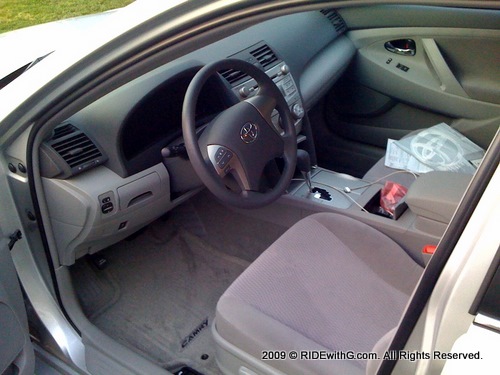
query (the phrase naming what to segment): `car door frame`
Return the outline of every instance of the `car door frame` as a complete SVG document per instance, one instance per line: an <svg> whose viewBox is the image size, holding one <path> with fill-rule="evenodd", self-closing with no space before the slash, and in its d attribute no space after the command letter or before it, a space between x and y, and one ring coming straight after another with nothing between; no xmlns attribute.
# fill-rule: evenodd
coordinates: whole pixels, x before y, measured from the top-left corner
<svg viewBox="0 0 500 375"><path fill-rule="evenodd" d="M5 174L0 164L0 189L3 193L0 202L0 210L2 214L0 218L0 353L0 374L33 374L35 367L35 359L34 350L30 338L27 315L23 296L12 257L12 251L16 250L15 245L22 240L22 232L17 228L16 223L9 219L14 213L9 205L9 200L5 192L10 190L3 185L6 183Z"/></svg>

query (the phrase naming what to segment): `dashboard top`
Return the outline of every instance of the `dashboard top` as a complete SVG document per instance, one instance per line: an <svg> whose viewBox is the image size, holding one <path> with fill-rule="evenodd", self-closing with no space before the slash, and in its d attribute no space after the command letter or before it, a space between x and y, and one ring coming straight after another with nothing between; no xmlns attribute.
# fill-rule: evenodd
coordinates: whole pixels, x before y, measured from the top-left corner
<svg viewBox="0 0 500 375"><path fill-rule="evenodd" d="M339 67L313 63L324 52L354 55L354 48L349 42L346 49L346 37L340 36L345 30L345 25L336 11L324 10L287 15L263 22L197 50L162 66L122 86L78 112L57 128L70 124L85 134L103 155L98 161L90 161L82 168L69 171L63 159L51 149L52 139L44 144L46 158L42 157L42 175L49 177L66 178L97 165L104 164L121 177L126 177L161 162L161 149L181 138L181 114L184 95L192 78L200 68L206 64L229 57L244 59L267 70L281 63L285 63L300 90L302 85L307 87L302 93L302 99L307 108L311 107L318 98L314 95L328 89L335 81L325 87L325 77L337 77ZM237 85L245 81L246 77L237 76L237 72L220 72L223 74L209 81L200 96L197 116L200 126L208 122L223 110L239 100L233 89ZM308 77L305 83L300 77Z"/></svg>

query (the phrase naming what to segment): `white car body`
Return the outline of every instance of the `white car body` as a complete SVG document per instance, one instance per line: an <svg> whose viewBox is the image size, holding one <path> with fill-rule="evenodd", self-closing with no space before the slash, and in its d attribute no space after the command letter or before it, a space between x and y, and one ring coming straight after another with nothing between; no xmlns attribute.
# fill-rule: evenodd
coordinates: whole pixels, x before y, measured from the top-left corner
<svg viewBox="0 0 500 375"><path fill-rule="evenodd" d="M4 117L22 103L24 98L28 97L63 71L91 52L115 38L124 32L140 24L161 11L165 11L185 1L179 0L161 3L147 0L139 0L118 11L114 10L95 15L83 16L30 27L6 33L0 35L0 48L5 51L12 50L17 52L3 61L0 73L1 78L5 76L40 57L50 54L50 63L45 63L44 69L41 63L33 73L30 69L4 89L0 91L0 99L3 103L0 114L0 119Z"/></svg>
<svg viewBox="0 0 500 375"><path fill-rule="evenodd" d="M47 55L58 49L62 48L66 45L71 45L74 40L78 40L79 36L84 35L89 31L98 29L103 30L107 28L108 24L107 19L114 14L117 10L112 10L98 14L83 16L32 26L0 34L0 51L11 51L5 54L6 58L2 62L0 69L0 77L5 77L20 68L29 64L39 58Z"/></svg>

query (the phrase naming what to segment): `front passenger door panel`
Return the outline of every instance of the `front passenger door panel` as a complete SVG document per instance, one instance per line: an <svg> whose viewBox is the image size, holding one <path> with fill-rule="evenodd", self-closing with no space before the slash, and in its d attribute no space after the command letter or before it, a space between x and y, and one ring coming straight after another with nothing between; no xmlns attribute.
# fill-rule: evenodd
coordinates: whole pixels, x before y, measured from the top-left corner
<svg viewBox="0 0 500 375"><path fill-rule="evenodd" d="M349 36L358 47L358 54L354 64L351 68L351 73L359 83L399 100L456 118L482 119L500 116L500 102L499 98L500 84L496 77L500 77L500 66L496 63L499 57L500 30L475 30L472 37L470 30L462 29L415 28L409 29L390 29L364 30L350 32ZM416 51L415 56L394 54L385 48L385 43L398 39L411 39L415 41ZM483 50L483 45L480 41L485 39L495 41L488 53ZM471 56L476 56L480 63L470 64ZM467 45L474 49L464 51L461 45ZM479 69L482 65L486 69Z"/></svg>
<svg viewBox="0 0 500 375"><path fill-rule="evenodd" d="M481 147L486 148L497 130L500 117L500 30L500 12L493 10L477 10L453 8L398 6L376 6L344 9L340 12L351 31L346 34L358 51L347 71L325 98L322 108L315 112L322 116L321 121L313 117L313 124L317 123L315 131L316 147L321 166L360 177L384 155L388 138L399 139L414 130L425 128L444 122L461 132ZM401 27L407 23L412 27Z"/></svg>

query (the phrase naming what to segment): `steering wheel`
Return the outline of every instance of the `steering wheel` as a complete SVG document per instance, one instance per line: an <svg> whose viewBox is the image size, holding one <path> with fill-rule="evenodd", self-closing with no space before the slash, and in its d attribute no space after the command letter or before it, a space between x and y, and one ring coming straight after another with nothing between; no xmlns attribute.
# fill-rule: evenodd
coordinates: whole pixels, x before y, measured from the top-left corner
<svg viewBox="0 0 500 375"><path fill-rule="evenodd" d="M224 203L243 208L258 208L273 202L284 193L294 175L297 149L295 128L288 105L280 91L271 79L261 70L246 61L234 59L225 59L205 66L193 78L186 92L182 113L182 127L185 146L192 165L199 178L216 197ZM257 82L258 88L256 94L248 99L232 106L220 113L204 130L199 139L196 131L195 114L197 101L203 86L210 76L225 69L234 69L247 74ZM270 161L281 157L284 161L284 166L280 177L275 186L264 191L260 190L261 178L265 167ZM272 122L272 113L275 108L279 112L284 132L278 132ZM228 188L224 181L228 174L232 175L238 184L240 191L234 191Z"/></svg>

